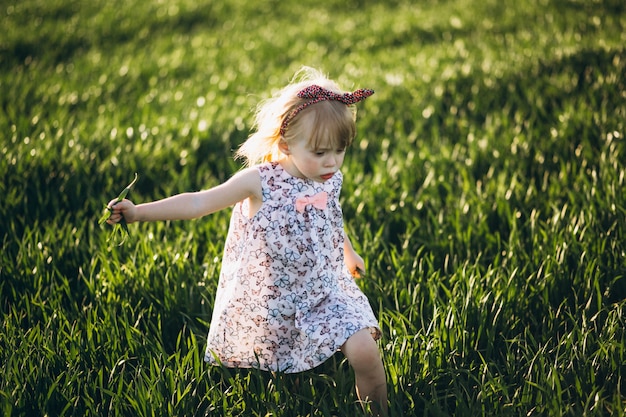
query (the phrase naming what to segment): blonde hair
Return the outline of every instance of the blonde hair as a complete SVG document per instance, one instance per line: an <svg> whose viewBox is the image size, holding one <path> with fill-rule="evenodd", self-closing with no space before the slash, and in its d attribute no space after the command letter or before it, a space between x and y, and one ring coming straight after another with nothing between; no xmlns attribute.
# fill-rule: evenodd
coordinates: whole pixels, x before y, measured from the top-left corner
<svg viewBox="0 0 626 417"><path fill-rule="evenodd" d="M333 100L320 101L294 116L288 123L288 127L281 136L281 127L286 118L298 107L310 100L297 97L298 92L312 85L316 85L338 94L344 93L336 83L325 76L318 70L308 67L303 67L295 75L290 84L285 87L270 98L260 103L255 112L254 133L239 147L234 157L244 159L247 166L251 166L259 163L279 160L282 154L279 148L279 144L282 138L288 143L302 139L308 140L310 146L314 149L329 145L333 147L346 148L351 144L356 134L356 108Z"/></svg>

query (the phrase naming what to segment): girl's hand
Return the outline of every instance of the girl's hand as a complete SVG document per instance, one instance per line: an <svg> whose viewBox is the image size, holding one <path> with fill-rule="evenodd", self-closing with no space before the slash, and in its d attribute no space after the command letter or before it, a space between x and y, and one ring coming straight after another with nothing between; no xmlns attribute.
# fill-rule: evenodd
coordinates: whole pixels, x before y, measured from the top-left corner
<svg viewBox="0 0 626 417"><path fill-rule="evenodd" d="M120 231L122 238L119 244L121 246L130 233L126 224L135 221L136 213L134 204L127 200L125 198L133 186L137 182L138 176L136 172L133 181L125 188L121 192L116 199L110 201L108 205L105 207L103 215L100 218L98 222L100 224L107 223L114 226L114 230L108 240L115 237L118 233ZM127 221L127 218L132 219Z"/></svg>
<svg viewBox="0 0 626 417"><path fill-rule="evenodd" d="M110 208L111 213L109 217L106 221L109 225L114 225L118 223L124 219L128 223L132 223L137 221L137 213L136 206L131 201L126 199L119 201L116 199L112 199L106 207Z"/></svg>

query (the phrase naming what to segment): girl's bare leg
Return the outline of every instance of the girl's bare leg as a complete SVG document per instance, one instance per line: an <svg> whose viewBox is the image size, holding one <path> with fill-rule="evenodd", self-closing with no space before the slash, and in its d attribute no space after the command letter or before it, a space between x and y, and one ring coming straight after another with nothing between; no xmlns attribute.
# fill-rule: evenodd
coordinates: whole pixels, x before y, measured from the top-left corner
<svg viewBox="0 0 626 417"><path fill-rule="evenodd" d="M370 403L372 412L378 416L387 416L387 390L386 377L382 361L377 344L372 337L369 329L363 329L351 336L344 344L341 349L355 372L356 388L356 392L360 401Z"/></svg>

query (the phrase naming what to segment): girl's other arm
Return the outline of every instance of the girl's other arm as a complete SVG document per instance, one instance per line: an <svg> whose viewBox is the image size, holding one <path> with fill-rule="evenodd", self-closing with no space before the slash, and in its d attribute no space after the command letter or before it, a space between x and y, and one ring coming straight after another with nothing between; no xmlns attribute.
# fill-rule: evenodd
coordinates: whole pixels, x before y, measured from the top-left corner
<svg viewBox="0 0 626 417"><path fill-rule="evenodd" d="M261 182L260 177L256 168L249 168L237 173L227 181L210 189L196 192L184 193L153 202L135 205L128 199L113 205L114 201L108 203L114 209L108 223L114 224L120 221L123 215L127 223L167 220L187 220L201 217L231 206L238 202L247 198L262 200Z"/></svg>
<svg viewBox="0 0 626 417"><path fill-rule="evenodd" d="M348 236L344 230L344 259L346 265L353 277L357 278L361 278L364 274L365 270L365 266L364 261L362 257L356 253Z"/></svg>

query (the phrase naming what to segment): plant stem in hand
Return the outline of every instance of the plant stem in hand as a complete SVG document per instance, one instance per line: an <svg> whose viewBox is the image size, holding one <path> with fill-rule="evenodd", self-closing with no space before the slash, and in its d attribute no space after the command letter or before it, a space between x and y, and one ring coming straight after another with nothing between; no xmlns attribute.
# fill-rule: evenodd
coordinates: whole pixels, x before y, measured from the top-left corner
<svg viewBox="0 0 626 417"><path fill-rule="evenodd" d="M124 200L132 188L138 180L138 175L136 172L133 181L120 192L114 203L110 206L105 206L105 210L98 223L101 224L105 223L110 217L113 212L113 206L118 203ZM116 234L116 230L119 226L122 230L122 240L120 244L123 244L127 236L129 236L129 232L127 224L125 219L122 214L122 217L118 224L115 225L112 233L109 239L110 239Z"/></svg>

